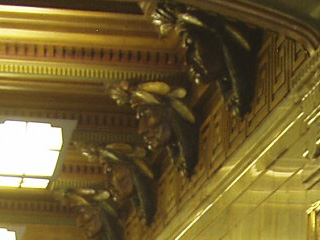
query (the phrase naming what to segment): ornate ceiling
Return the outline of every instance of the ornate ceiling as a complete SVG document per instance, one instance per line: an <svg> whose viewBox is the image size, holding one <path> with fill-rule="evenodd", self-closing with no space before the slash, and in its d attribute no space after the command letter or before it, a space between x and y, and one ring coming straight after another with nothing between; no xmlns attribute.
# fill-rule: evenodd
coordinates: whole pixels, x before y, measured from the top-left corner
<svg viewBox="0 0 320 240"><path fill-rule="evenodd" d="M198 87L188 81L189 64L182 42L182 38L178 31L173 31L166 37L159 36L159 28L152 23L152 15L158 1L110 1L104 0L88 1L41 1L35 0L17 1L0 1L0 115L66 119L71 119L79 121L66 155L60 177L51 185L50 189L64 189L93 188L103 186L107 180L103 167L98 161L90 162L75 143L91 143L94 147L118 142L144 146L143 138L138 135L137 111L129 106L119 106L110 98L108 86L122 81L131 83L136 93L141 87L140 82L165 82L172 86L182 86L188 90L187 102L200 117L200 122L205 123L209 111L220 108L224 101L216 93L218 85ZM298 67L309 58L316 55L319 44L319 29L313 27L306 21L278 11L272 7L246 1L205 1L179 0L178 3L194 7L215 17L222 16L229 22L241 21L250 29L260 30L264 33L273 31L275 35L264 37L264 44L259 56L260 60L279 43L289 46L285 56L294 55L296 62L292 61L291 68ZM77 230L75 214L68 204L63 204L53 196L53 191L0 189L0 221L5 225L13 228L26 227L23 240L42 238L50 240L59 239L82 239L84 233ZM245 124L240 126L239 136L234 132L230 133L230 149L224 154L227 158L242 142L239 138L243 131L251 133L264 117L260 117L262 107L263 91L260 100L255 99L254 108L255 114L245 118ZM215 115L212 121L218 122L222 119L227 119L225 125L229 127L227 131L237 129L239 122L228 115ZM168 159L159 165L162 153L152 157L152 163L162 171L170 164ZM158 179L159 183L167 181L159 172ZM204 123L200 131L205 134L206 130ZM284 34L284 38L274 37L279 33ZM257 122L250 127L248 122L252 120ZM168 191L160 184L159 191ZM208 104L213 98L217 104ZM195 182L203 179L197 175ZM209 170L215 172L218 166ZM261 68L258 73L263 77Z"/></svg>
<svg viewBox="0 0 320 240"><path fill-rule="evenodd" d="M46 3L38 1L24 1L8 2L2 1L0 9L1 20L0 49L0 99L1 105L0 114L8 116L20 116L46 118L73 119L79 121L73 136L72 142L89 142L95 144L105 144L115 142L124 142L132 144L142 143L142 139L137 133L137 125L134 112L127 106L118 107L106 93L105 87L106 83L117 81L161 81L180 82L184 77L183 53L179 49L179 40L174 36L164 39L159 38L157 30L145 15L137 2L85 1L81 3L77 1L46 1ZM58 237L65 239L80 239L84 234L76 228L75 215L68 206L63 206L49 191L1 189L1 222L12 227L22 223L26 230L23 240L38 238L54 239ZM105 183L106 177L98 163L90 163L75 146L71 145L66 155L61 175L50 188L54 189L67 188L81 188L99 186ZM43 234L36 230L40 223L44 230Z"/></svg>

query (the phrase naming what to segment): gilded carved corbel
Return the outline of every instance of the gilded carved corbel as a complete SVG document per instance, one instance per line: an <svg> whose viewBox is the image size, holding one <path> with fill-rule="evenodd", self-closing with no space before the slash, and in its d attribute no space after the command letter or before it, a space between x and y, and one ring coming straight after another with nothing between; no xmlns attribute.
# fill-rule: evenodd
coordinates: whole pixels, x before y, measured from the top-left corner
<svg viewBox="0 0 320 240"><path fill-rule="evenodd" d="M167 3L160 2L151 16L154 24L159 28L160 36L163 37L167 36L170 32L175 31L181 39L182 46L185 50L186 63L188 67L188 72L191 80L198 84L216 82L221 92L225 102L226 107L232 111L235 116L243 117L250 109L251 101L253 96L256 65L256 57L261 35L258 30L247 27L245 24L238 22L231 22L220 16L216 16L204 11L191 7L173 2Z"/></svg>
<svg viewBox="0 0 320 240"><path fill-rule="evenodd" d="M186 89L179 87L173 87L164 82L149 82L136 84L125 82L121 82L107 85L107 92L119 105L128 104L136 111L136 117L139 123L138 129L138 133L141 134L149 149L152 150L159 148L166 148L172 161L177 169L184 175L189 176L192 174L193 168L197 160L197 140L196 120L192 111L183 100L187 94Z"/></svg>
<svg viewBox="0 0 320 240"><path fill-rule="evenodd" d="M154 212L153 195L152 197L151 185L154 175L152 170L146 160L147 156L147 153L145 149L139 146L134 147L129 144L123 143L112 143L105 146L96 146L78 143L78 147L82 150L83 155L87 156L90 161L99 161L107 178L105 187L108 192L113 203L116 204L117 208L121 208L130 198L134 204L141 219L148 225L152 222Z"/></svg>
<svg viewBox="0 0 320 240"><path fill-rule="evenodd" d="M87 239L100 240L119 240L123 239L123 233L121 225L118 219L118 214L116 210L114 205L109 201L110 197L110 193L108 191L101 189L82 188L78 189L60 189L55 191L56 198L60 200L64 204L70 206L74 209L77 215L77 225L84 230Z"/></svg>
<svg viewBox="0 0 320 240"><path fill-rule="evenodd" d="M153 172L146 161L147 153L144 148L124 143L112 143L105 146L101 146L78 142L74 144L90 162L98 162L103 168L103 172L106 177L106 181L103 187L89 188L63 189L56 191L56 194L62 202L66 202L74 208L78 214L78 225L85 230L86 235L88 239L111 240L118 240L123 239L122 223L120 215L130 202L134 205L140 219L148 225L151 224L155 210L152 187L152 183L154 176Z"/></svg>

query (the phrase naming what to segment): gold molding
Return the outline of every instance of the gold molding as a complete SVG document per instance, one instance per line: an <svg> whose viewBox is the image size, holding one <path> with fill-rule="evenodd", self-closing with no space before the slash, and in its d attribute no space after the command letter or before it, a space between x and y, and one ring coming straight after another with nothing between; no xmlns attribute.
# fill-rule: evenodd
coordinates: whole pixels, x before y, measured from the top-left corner
<svg viewBox="0 0 320 240"><path fill-rule="evenodd" d="M140 136L135 133L132 134L128 133L113 133L86 131L76 131L73 135L72 141L76 141L85 142L89 142L97 144L104 144L114 142L121 142L133 144L141 144L142 140Z"/></svg>
<svg viewBox="0 0 320 240"><path fill-rule="evenodd" d="M137 80L142 81L167 80L181 79L181 69L171 69L172 71L170 74L170 67L162 67L158 66L157 70L152 68L147 69L139 68L136 69L123 66L124 67L116 66L118 67L102 66L78 65L63 63L57 63L35 62L28 61L6 60L0 59L0 77L6 77L19 79L46 79L48 80L54 78L55 81L66 80L66 79L78 82L89 81L93 83L116 80Z"/></svg>
<svg viewBox="0 0 320 240"><path fill-rule="evenodd" d="M136 127L137 125L135 117L133 114L100 112L88 111L75 112L73 111L38 109L26 109L9 108L1 107L0 111L0 115L13 116L22 116L31 117L48 118L61 119L78 120L77 130L88 130L92 131L93 128L100 132L111 131L109 132L126 133L136 133Z"/></svg>
<svg viewBox="0 0 320 240"><path fill-rule="evenodd" d="M175 39L163 41L159 39L156 31L150 22L146 21L145 17L141 15L87 11L30 7L8 6L2 5L0 11L1 15L2 31L0 38L15 41L19 39L29 41L38 42L42 41L46 43L65 44L75 46L111 46L115 47L130 46L133 48L150 49L169 49L174 50L179 42Z"/></svg>
<svg viewBox="0 0 320 240"><path fill-rule="evenodd" d="M45 213L62 213L65 215L70 214L72 211L69 207L63 206L57 201L44 201L28 200L22 199L24 200L8 199L0 199L0 209L1 211L6 210L19 211L23 211Z"/></svg>
<svg viewBox="0 0 320 240"><path fill-rule="evenodd" d="M1 211L0 209L0 221L1 223L12 224L34 224L49 225L70 226L76 226L76 220L75 216L62 216L47 214L49 215L40 215L29 213L25 213L23 214L19 213L13 214L12 210L6 211Z"/></svg>
<svg viewBox="0 0 320 240"><path fill-rule="evenodd" d="M115 48L103 46L104 47L90 47L87 45L78 46L74 45L63 45L47 44L34 42L30 43L19 40L13 41L0 41L0 56L3 58L18 58L30 60L43 60L68 61L83 62L81 61L91 62L94 64L118 64L120 63L132 65L136 67L135 65L141 65L143 67L155 65L159 67L169 66L172 68L179 68L183 63L183 55L177 51L173 51L157 49L153 49L129 48L125 45L120 48Z"/></svg>

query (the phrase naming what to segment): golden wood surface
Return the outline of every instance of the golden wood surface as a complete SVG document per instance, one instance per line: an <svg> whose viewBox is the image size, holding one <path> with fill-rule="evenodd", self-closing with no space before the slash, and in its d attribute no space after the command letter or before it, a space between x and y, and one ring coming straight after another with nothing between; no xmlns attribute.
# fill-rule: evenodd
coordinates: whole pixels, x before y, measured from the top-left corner
<svg viewBox="0 0 320 240"><path fill-rule="evenodd" d="M202 90L195 94L194 107L200 108L205 117L200 128L200 146L201 152L195 175L189 180L177 175L170 164L165 169L158 181L158 211L154 222L150 228L143 226L134 213L127 219L126 239L164 240L177 238L200 213L202 218L188 229L179 239L288 239L304 239L306 230L304 226L306 217L305 211L318 196L318 186L307 194L300 180L302 176L300 171L305 162L301 156L303 147L297 142L291 145L297 149L282 155L284 140L270 158L262 158L261 164L251 168L247 175L242 170L250 163L245 158L250 145L259 144L255 141L263 137L260 148L247 158L257 156L264 151L263 147L283 130L279 128L268 138L262 134L277 120L286 97L298 83L297 76L301 79L307 71L308 57L315 54L318 42L313 31L307 26L293 30L285 25L275 27L296 40L274 33L267 36L259 55L258 79L252 112L242 122L233 118L224 109L221 97L216 94L198 106L196 102L202 95ZM65 118L78 120L78 126L72 139L76 141L90 141L102 144L115 140L136 143L142 140L136 134L135 116L128 107L118 107L105 94L104 82L118 80L157 80L180 81L184 78L184 61L177 37L173 35L161 40L147 15L54 9L31 7L14 7L0 5L0 114ZM0 223L27 226L23 240L43 239L47 240L66 239L83 239L83 233L77 228L74 213L54 199L52 193L32 190L16 192L6 189L0 189ZM98 164L89 162L71 145L60 177L53 186L58 188L98 186L105 183L106 179ZM219 3L219 1L181 1L233 18L238 18L255 26L266 27L274 30L273 14L264 11L263 20L256 21L257 14L238 2ZM308 173L317 167L311 164L310 169L306 166L303 170ZM145 10L155 3L144 3L141 7ZM240 5L242 10L237 16L231 8L238 9ZM300 138L307 142L310 137L309 133ZM298 135L285 135L287 141ZM280 223L290 227L285 229ZM272 111L278 113L271 116Z"/></svg>

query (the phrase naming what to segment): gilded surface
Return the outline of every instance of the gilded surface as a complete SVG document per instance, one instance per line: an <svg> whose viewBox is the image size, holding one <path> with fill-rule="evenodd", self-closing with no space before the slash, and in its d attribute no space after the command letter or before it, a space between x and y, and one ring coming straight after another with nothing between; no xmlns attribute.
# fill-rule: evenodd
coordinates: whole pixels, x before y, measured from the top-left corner
<svg viewBox="0 0 320 240"><path fill-rule="evenodd" d="M260 31L251 29L241 22L230 22L221 16L216 16L209 13L193 7L175 3L159 3L151 16L155 25L159 27L160 36L164 37L168 36L170 32L175 31L181 40L181 44L185 51L186 59L186 63L190 80L197 84L210 83L215 82L220 90L225 102L226 107L239 117L243 117L250 109L250 105L253 94L253 84L255 75L257 50L260 46Z"/></svg>
<svg viewBox="0 0 320 240"><path fill-rule="evenodd" d="M205 196L201 195L202 189L206 184L210 178L214 178L215 174L223 167L224 161L233 156L239 147L249 138L253 131L271 112L275 105L280 103L289 92L290 81L295 71L292 64L281 66L283 73L276 67L279 61L287 64L292 62L292 59L296 59L296 52L301 53L298 44L291 40L274 34L267 34L259 54L259 59L258 76L256 88L256 94L254 99L253 110L242 120L238 119L233 116L224 108L218 94L213 98L216 102L207 118L203 123L200 129L200 150L199 161L195 168L196 170L190 181L181 180L180 177L173 173L170 167L165 171L160 179L158 197L161 210L156 212L155 223L150 230L144 230L149 238L158 239L157 235L161 236L161 232L169 222L174 220L179 214L179 210L185 209L192 198L193 194L200 194L198 201L203 201ZM226 224L227 215L219 219L210 224L218 224L214 229L223 228L219 222ZM293 51L287 51L284 53L279 50L284 46L290 46ZM129 239L133 236L131 232L131 222L129 222L127 237ZM199 229L195 226L192 232L199 232L202 228L205 229L206 224ZM281 76L286 76L290 74L289 76L280 81ZM214 236L213 231L207 231L211 233L210 238ZM307 60L307 55L304 51L304 59ZM287 90L284 92L280 91L281 87ZM170 194L164 189L171 189ZM223 236L218 234L215 239ZM207 239L205 234L202 239ZM191 208L187 214L192 212ZM269 94L272 90L273 95ZM197 235L194 233L193 238ZM238 207L235 214L239 209Z"/></svg>
<svg viewBox="0 0 320 240"><path fill-rule="evenodd" d="M166 148L169 157L177 169L183 175L188 176L192 175L193 169L196 162L197 149L192 146L197 142L196 118L191 109L184 100L187 94L186 88L178 86L171 86L164 82L156 81L136 84L125 82L120 82L106 85L108 95L117 102L118 105L130 105L136 112L136 117L138 121L138 132L143 138L149 149L153 151L157 149Z"/></svg>
<svg viewBox="0 0 320 240"><path fill-rule="evenodd" d="M233 117L223 106L223 98L216 92L206 100L214 103L196 109L207 113L201 120L199 143L200 154L191 179L179 176L164 153L157 153L152 160L161 173L159 177L156 173L157 186L155 190L157 210L152 223L149 227L140 222L138 211L133 210L125 223L125 239L221 239L225 240L242 239L305 239L307 235L306 209L313 203L319 200L319 181L317 160L319 131L319 113L315 110L319 105L319 88L309 89L318 79L319 58L309 58L309 52L312 57L319 41L307 28L303 29L290 20L293 30L285 30L283 35L268 32L258 55L258 69L252 111L241 120ZM178 37L172 35L165 39L159 39L155 27L142 15L64 10L1 6L0 65L0 114L16 116L52 117L66 119L76 119L80 122L73 136L74 141L104 144L112 142L142 143L136 133L137 125L134 114L129 108L119 108L106 97L104 83L116 80L159 81L179 83L185 81L183 61ZM54 201L51 194L34 191L17 193L1 189L0 210L0 222L8 224L29 224L23 240L36 239L82 239L83 232L76 227L75 211ZM71 189L99 188L106 182L101 164L91 163L70 147L60 178L54 184L54 188ZM279 32L287 26L283 20L263 12L257 17L237 2L193 1L182 0L178 2L193 2L193 5L206 6L214 12L231 17ZM236 15L233 6L239 7ZM301 107L300 101L304 96L304 101Z"/></svg>

